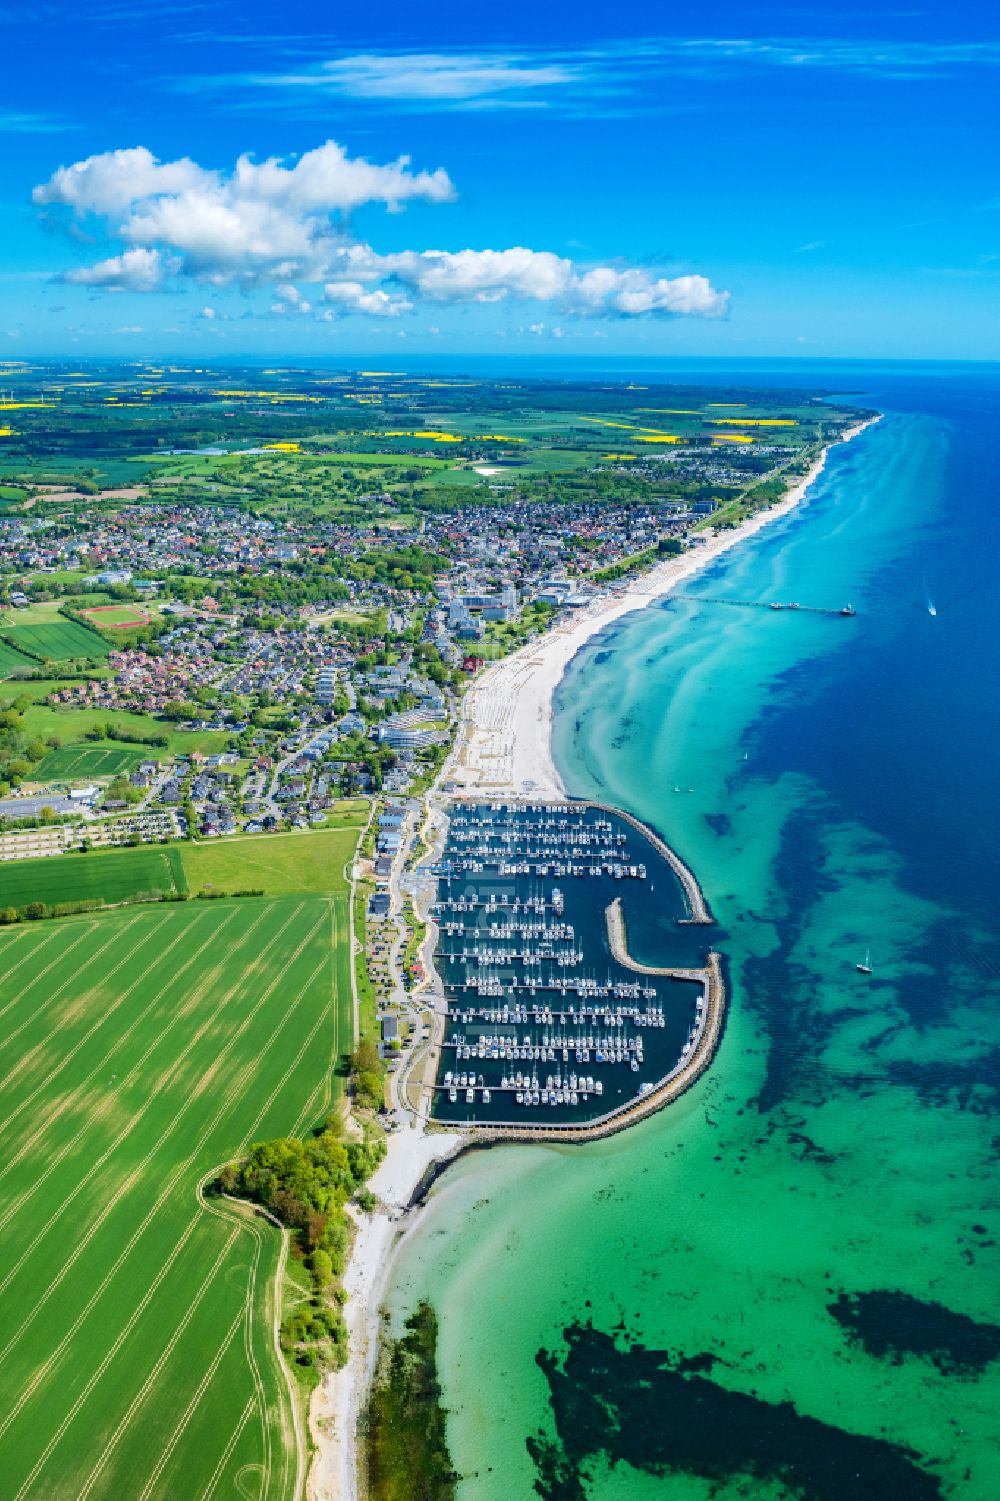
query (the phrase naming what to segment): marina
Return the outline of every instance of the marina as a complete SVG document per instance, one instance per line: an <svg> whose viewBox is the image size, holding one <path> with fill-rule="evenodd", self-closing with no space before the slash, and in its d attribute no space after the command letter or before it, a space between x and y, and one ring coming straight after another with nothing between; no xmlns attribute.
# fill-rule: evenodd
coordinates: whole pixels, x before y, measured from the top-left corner
<svg viewBox="0 0 1000 1501"><path fill-rule="evenodd" d="M697 926L712 922L697 881L673 853L632 817L591 803L460 801L451 804L445 848L432 873L437 877L435 966L442 983L445 1004L432 1111L441 1124L563 1130L598 1125L649 1100L690 1063L706 1030L712 988L720 983L696 937ZM640 952L674 963L640 964L627 953L626 926Z"/></svg>

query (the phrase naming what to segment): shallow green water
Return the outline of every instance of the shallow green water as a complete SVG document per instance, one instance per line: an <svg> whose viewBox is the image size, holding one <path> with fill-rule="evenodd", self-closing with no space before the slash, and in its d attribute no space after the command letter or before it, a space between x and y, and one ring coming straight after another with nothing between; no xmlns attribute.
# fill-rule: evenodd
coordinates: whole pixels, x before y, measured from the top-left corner
<svg viewBox="0 0 1000 1501"><path fill-rule="evenodd" d="M858 607L855 621L675 601L627 618L578 656L559 695L555 750L571 790L625 806L657 827L698 871L719 921L734 996L723 1045L709 1076L681 1102L630 1133L583 1149L505 1148L469 1156L442 1178L396 1269L391 1302L396 1315L428 1295L441 1313L440 1368L462 1501L502 1501L541 1494L564 1501L743 1496L991 1498L1000 1493L996 1430L1000 1380L995 1171L1000 1038L1000 937L995 909L995 836L1000 810L997 588L987 561L996 539L989 436L1000 413L1000 386L984 376L967 385L916 381L881 392L891 416L833 459L808 504L697 580L702 598L789 599ZM870 944L875 975L865 980L853 968Z"/></svg>

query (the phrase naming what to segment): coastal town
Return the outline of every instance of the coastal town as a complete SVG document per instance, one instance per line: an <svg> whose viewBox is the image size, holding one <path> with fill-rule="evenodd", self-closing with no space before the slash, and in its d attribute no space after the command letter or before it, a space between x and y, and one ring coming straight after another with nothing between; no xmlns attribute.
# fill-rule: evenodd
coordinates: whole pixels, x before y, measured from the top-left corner
<svg viewBox="0 0 1000 1501"><path fill-rule="evenodd" d="M13 470L0 519L0 670L0 928L44 931L54 920L215 902L222 926L255 907L279 937L294 919L285 902L313 900L334 917L334 991L305 987L337 1015L337 1106L322 1132L353 1133L364 1144L350 1204L343 1195L317 1249L285 1190L254 1188L253 1158L225 1169L220 1185L257 1199L289 1229L309 1282L288 1293L277 1342L295 1386L298 1444L308 1426L317 1452L309 1481L317 1498L354 1496L359 1422L375 1370L379 1306L390 1250L422 1178L475 1141L588 1141L619 1132L679 1099L712 1063L727 1012L722 959L711 940L712 915L696 875L658 834L616 808L569 799L550 747L553 693L585 642L627 614L668 596L735 544L800 503L833 442L850 438L869 419L855 410L816 412L799 396L686 410L687 436L647 432L617 394L609 416L580 418L578 446L539 437L537 467L513 462L509 437L469 440L423 490L420 445L366 428L367 474L330 455L330 439L262 444L263 407L242 412L250 443L216 441L209 452L173 448L126 485L100 485L82 471L57 487L46 468ZM635 452L606 453L589 423L634 435ZM421 414L420 444L441 437ZM525 388L525 403L566 401ZM690 402L667 391L637 399ZM89 395L76 420L92 423Z"/></svg>
<svg viewBox="0 0 1000 1501"><path fill-rule="evenodd" d="M1000 11L988 6L404 6L52 0L4 8L0 270L0 1501L996 1501L1000 1496L1000 1233L996 1187L1000 1069L998 516Z"/></svg>

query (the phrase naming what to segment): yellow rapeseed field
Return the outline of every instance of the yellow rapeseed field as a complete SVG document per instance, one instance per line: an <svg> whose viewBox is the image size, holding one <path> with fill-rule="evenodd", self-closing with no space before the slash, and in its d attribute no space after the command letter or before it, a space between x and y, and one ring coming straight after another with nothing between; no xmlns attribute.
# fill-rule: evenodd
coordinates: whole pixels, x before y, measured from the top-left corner
<svg viewBox="0 0 1000 1501"><path fill-rule="evenodd" d="M795 419L771 419L749 418L742 419L726 418L706 419L712 425L732 425L744 427L748 426L759 427L792 426L798 425Z"/></svg>
<svg viewBox="0 0 1000 1501"><path fill-rule="evenodd" d="M634 424L582 416L580 420L590 423L637 433L652 435L648 438L637 438L632 441L652 441L677 442L681 440L678 436L661 432L655 429L640 427Z"/></svg>

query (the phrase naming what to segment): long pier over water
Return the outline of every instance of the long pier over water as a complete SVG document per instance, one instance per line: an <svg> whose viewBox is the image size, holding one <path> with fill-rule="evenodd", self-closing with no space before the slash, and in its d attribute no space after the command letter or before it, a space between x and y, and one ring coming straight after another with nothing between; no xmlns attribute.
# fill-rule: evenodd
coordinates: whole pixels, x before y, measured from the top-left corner
<svg viewBox="0 0 1000 1501"><path fill-rule="evenodd" d="M670 597L697 604L712 604L740 608L746 608L779 612L786 611L852 618L858 614L850 604L839 607L805 605L795 601L789 602L744 600L721 597L714 597L697 594L674 591Z"/></svg>

